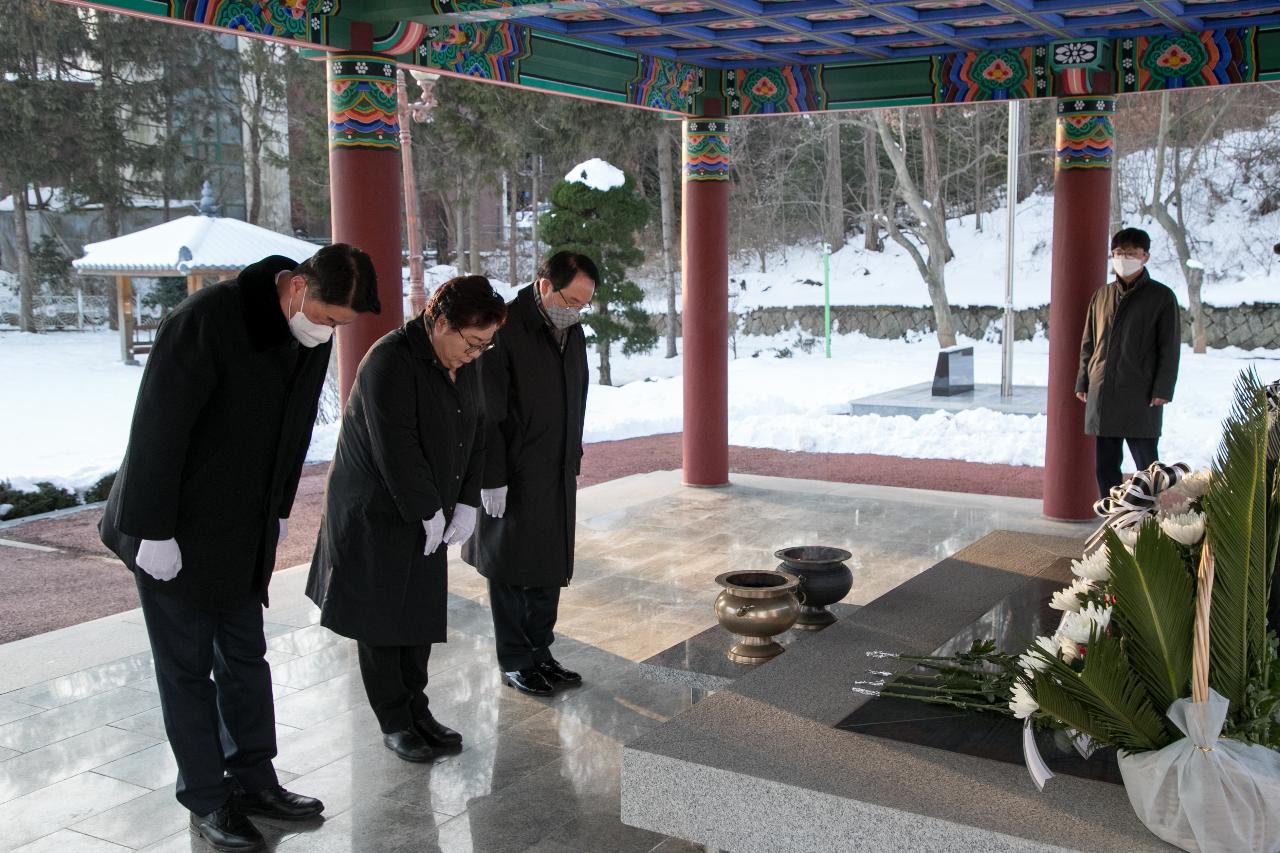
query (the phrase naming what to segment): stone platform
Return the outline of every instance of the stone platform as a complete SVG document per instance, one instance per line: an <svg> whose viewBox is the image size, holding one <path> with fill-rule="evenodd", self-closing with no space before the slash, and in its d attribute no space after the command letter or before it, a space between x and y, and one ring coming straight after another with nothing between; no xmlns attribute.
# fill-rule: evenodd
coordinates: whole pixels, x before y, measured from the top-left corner
<svg viewBox="0 0 1280 853"><path fill-rule="evenodd" d="M694 691L694 698L728 687L739 678L755 671L761 664L742 664L729 660L725 652L734 642L734 635L717 624L639 663L639 674L651 680L683 685ZM815 636L821 632L793 628L773 638L786 648ZM859 609L858 605L840 602L827 607L839 619L846 618Z"/></svg>
<svg viewBox="0 0 1280 853"><path fill-rule="evenodd" d="M932 382L926 382L852 400L849 404L851 415L877 414L884 416L904 415L915 418L941 410L952 413L979 408L983 408L1002 413L1032 416L1045 414L1047 410L1047 388L1043 386L1014 386L1012 398L1002 398L998 384L976 384L972 392L965 392L947 397L932 395Z"/></svg>
<svg viewBox="0 0 1280 853"><path fill-rule="evenodd" d="M1061 569L1061 558L1081 554L1080 538L995 531L865 606L625 746L622 757L622 821L630 826L658 830L713 849L745 853L854 850L865 851L1111 851L1125 853L1171 849L1146 831L1114 784L1058 775L1039 793L1022 766L841 730L833 727L870 698L849 689L873 659L877 668L900 673L910 665L890 658L868 657L868 652L930 653L1031 578Z"/></svg>

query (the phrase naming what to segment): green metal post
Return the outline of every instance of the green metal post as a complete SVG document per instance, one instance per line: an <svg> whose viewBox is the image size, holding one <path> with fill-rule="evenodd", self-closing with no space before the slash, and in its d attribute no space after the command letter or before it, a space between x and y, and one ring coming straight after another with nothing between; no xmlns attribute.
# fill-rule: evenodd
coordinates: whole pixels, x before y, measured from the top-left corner
<svg viewBox="0 0 1280 853"><path fill-rule="evenodd" d="M829 271L830 245L825 242L822 246L824 275L824 300L825 304L824 315L825 353L826 358L831 358L831 327L830 304L830 276Z"/></svg>

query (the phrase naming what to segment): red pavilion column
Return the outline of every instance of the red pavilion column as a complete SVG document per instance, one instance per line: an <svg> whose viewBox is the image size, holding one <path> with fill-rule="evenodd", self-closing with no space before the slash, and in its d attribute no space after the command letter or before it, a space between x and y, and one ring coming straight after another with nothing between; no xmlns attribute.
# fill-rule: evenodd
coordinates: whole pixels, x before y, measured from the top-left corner
<svg viewBox="0 0 1280 853"><path fill-rule="evenodd" d="M1078 520L1093 518L1092 505L1098 496L1094 471L1095 438L1084 434L1084 405L1075 397L1080 345L1088 304L1094 291L1107 281L1106 258L1109 251L1109 197L1113 151L1115 98L1111 96L1081 95L1059 98L1057 110L1057 158L1055 176L1050 311L1046 465L1043 504L1044 515L1053 519Z"/></svg>
<svg viewBox="0 0 1280 853"><path fill-rule="evenodd" d="M728 124L725 119L687 119L684 124L685 149L682 188L682 250L683 296L682 319L684 394L683 401L683 476L686 486L720 486L728 484L728 272L729 152Z"/></svg>
<svg viewBox="0 0 1280 853"><path fill-rule="evenodd" d="M401 182L395 60L366 50L332 54L327 58L332 232L333 241L352 244L370 254L377 274L381 314L362 314L355 322L337 330L337 349L341 399L344 406L360 361L374 342L403 323L400 192ZM352 25L352 44L372 47L368 25Z"/></svg>

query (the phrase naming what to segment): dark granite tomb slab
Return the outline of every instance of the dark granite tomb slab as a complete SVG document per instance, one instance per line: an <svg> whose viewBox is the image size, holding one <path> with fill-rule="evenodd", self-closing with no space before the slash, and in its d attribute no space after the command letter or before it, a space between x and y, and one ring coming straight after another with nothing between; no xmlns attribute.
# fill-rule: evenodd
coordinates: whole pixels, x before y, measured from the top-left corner
<svg viewBox="0 0 1280 853"><path fill-rule="evenodd" d="M838 723L835 728L1019 765L1023 765L1022 722L995 712L970 711L903 699L879 696L862 705ZM1069 575L1070 558L1060 558L1043 577L1031 579L998 601L990 610L929 654L943 657L969 648L975 640L993 639L1001 652L1015 653L1025 649L1036 636L1053 634L1062 614L1048 606L1052 594L1063 587L1063 575ZM1051 771L1122 785L1114 750L1098 750L1086 761L1062 734L1046 731L1037 733L1037 743ZM924 668L915 668L911 674L928 675ZM868 661L868 670L877 670L874 659ZM872 676L860 681L875 681Z"/></svg>

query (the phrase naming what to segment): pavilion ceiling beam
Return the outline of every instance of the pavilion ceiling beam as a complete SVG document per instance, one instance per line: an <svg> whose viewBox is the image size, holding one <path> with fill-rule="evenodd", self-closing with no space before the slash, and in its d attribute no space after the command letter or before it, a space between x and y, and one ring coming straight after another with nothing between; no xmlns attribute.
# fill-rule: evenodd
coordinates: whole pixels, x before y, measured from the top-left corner
<svg viewBox="0 0 1280 853"><path fill-rule="evenodd" d="M1067 29L1064 18L1057 14L1042 11L1030 0L986 0L989 6L1017 19L1039 31L1049 34L1056 38L1070 38L1073 34Z"/></svg>
<svg viewBox="0 0 1280 853"><path fill-rule="evenodd" d="M1183 4L1175 2L1160 2L1156 0L1140 0L1139 4L1140 8L1147 10L1152 17L1162 21L1171 28L1183 32L1190 32L1202 29L1200 22L1193 18L1188 20L1183 14L1184 10Z"/></svg>

